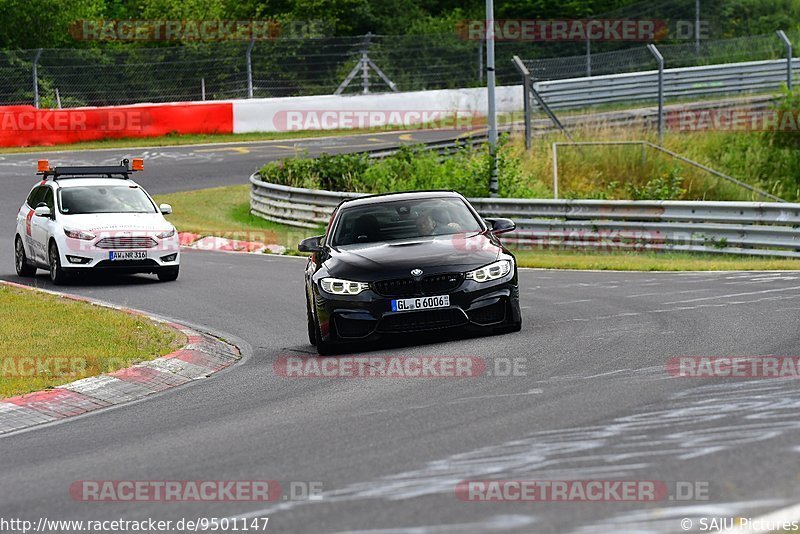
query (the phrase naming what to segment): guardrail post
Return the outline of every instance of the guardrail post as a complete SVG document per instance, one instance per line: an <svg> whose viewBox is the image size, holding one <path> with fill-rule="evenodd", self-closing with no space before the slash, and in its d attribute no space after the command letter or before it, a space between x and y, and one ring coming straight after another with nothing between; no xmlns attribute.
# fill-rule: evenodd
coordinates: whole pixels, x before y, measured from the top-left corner
<svg viewBox="0 0 800 534"><path fill-rule="evenodd" d="M787 61L787 88L791 91L793 87L792 78L792 63L793 47L791 42L788 37L783 30L778 30L777 34L784 44L786 49Z"/></svg>
<svg viewBox="0 0 800 534"><path fill-rule="evenodd" d="M648 44L647 47L658 63L658 137L659 145L663 145L663 118L664 96L664 59L662 55L654 44Z"/></svg>
<svg viewBox="0 0 800 534"><path fill-rule="evenodd" d="M246 52L247 83L248 85L248 98L253 99L253 84L252 65L251 56L255 41L252 38L248 45Z"/></svg>
<svg viewBox="0 0 800 534"><path fill-rule="evenodd" d="M530 98L530 85L532 81L531 79L530 72L519 57L515 55L512 60L516 68L522 77L524 113L525 137L526 150L531 150L532 124L531 126L532 112Z"/></svg>
<svg viewBox="0 0 800 534"><path fill-rule="evenodd" d="M36 52L32 64L33 86L34 106L37 110L40 106L39 92L38 85L38 71L37 67L42 51L40 47Z"/></svg>

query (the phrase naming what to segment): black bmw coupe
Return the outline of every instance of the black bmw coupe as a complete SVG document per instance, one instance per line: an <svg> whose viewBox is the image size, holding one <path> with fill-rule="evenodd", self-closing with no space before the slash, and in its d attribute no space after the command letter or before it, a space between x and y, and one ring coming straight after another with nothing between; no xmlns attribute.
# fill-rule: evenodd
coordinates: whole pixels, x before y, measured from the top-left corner
<svg viewBox="0 0 800 534"><path fill-rule="evenodd" d="M515 229L514 223L507 219L483 219L463 196L455 192L432 191L378 195L343 201L335 210L325 235L309 238L300 243L298 250L311 253L305 274L306 301L309 339L320 354L328 354L343 343L373 340L383 336L459 328L493 332L513 332L521 329L517 267L514 256L501 244L497 236Z"/></svg>

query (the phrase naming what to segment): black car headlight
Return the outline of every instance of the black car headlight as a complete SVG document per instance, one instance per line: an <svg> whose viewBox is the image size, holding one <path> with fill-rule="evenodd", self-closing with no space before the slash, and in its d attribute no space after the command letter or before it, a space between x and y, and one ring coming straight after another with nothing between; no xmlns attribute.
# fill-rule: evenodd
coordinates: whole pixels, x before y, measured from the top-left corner
<svg viewBox="0 0 800 534"><path fill-rule="evenodd" d="M369 288L369 284L367 283L346 280L334 278L323 278L320 282L322 289L327 293L338 295L356 295Z"/></svg>
<svg viewBox="0 0 800 534"><path fill-rule="evenodd" d="M475 270L466 273L466 279L478 282L485 282L503 278L511 272L513 266L511 260L504 259Z"/></svg>

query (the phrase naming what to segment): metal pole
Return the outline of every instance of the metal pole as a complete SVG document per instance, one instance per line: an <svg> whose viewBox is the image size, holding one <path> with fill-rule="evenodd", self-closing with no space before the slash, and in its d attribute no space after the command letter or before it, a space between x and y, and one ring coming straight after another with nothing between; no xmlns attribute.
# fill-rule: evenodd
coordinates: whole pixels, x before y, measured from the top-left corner
<svg viewBox="0 0 800 534"><path fill-rule="evenodd" d="M479 83L483 84L484 80L484 59L483 46L484 44L482 40L478 42L478 59Z"/></svg>
<svg viewBox="0 0 800 534"><path fill-rule="evenodd" d="M56 86L55 90L55 94L57 105L57 109L62 109L62 107L59 90Z"/></svg>
<svg viewBox="0 0 800 534"><path fill-rule="evenodd" d="M524 115L525 113L525 140L526 150L530 150L532 146L532 112L530 98L530 91L531 79L529 73L523 76Z"/></svg>
<svg viewBox="0 0 800 534"><path fill-rule="evenodd" d="M592 73L591 58L591 41L588 33L587 32L586 41L586 73L587 77L591 77Z"/></svg>
<svg viewBox="0 0 800 534"><path fill-rule="evenodd" d="M254 46L255 41L253 38L250 42L246 51L247 82L248 86L248 98L253 98L253 85L252 64L251 60L252 50Z"/></svg>
<svg viewBox="0 0 800 534"><path fill-rule="evenodd" d="M498 139L495 91L496 80L495 65L494 11L494 5L493 0L486 0L486 34L487 56L487 82L488 104L488 115L489 129L488 133L490 164L490 176L489 189L491 197L498 197L498 179L497 146Z"/></svg>
<svg viewBox="0 0 800 534"><path fill-rule="evenodd" d="M662 55L658 50L654 44L647 44L648 49L655 58L658 63L658 137L659 145L663 145L663 126L664 88L663 80L664 68L664 59Z"/></svg>
<svg viewBox="0 0 800 534"><path fill-rule="evenodd" d="M784 44L786 48L787 58L787 88L791 91L793 87L792 76L792 65L793 47L791 42L788 37L783 30L778 30L777 34Z"/></svg>
<svg viewBox="0 0 800 534"><path fill-rule="evenodd" d="M557 143L552 143L553 165L553 183L554 199L559 199L559 185L558 174L557 151Z"/></svg>
<svg viewBox="0 0 800 534"><path fill-rule="evenodd" d="M202 101L205 101L206 99L206 94L205 79L203 78L201 78L201 97Z"/></svg>
<svg viewBox="0 0 800 534"><path fill-rule="evenodd" d="M368 50L372 34L368 33L365 37L365 41L362 50L361 66L362 68L362 91L364 95L369 94L369 59Z"/></svg>
<svg viewBox="0 0 800 534"><path fill-rule="evenodd" d="M527 151L531 149L532 125L531 126L532 112L530 99L531 95L531 82L530 71L519 57L515 55L512 60L517 70L522 75L523 87L524 120L525 130L525 142Z"/></svg>
<svg viewBox="0 0 800 534"><path fill-rule="evenodd" d="M37 110L40 106L39 99L38 80L38 76L37 67L42 51L41 47L37 50L33 60L32 68L33 82L34 106Z"/></svg>
<svg viewBox="0 0 800 534"><path fill-rule="evenodd" d="M695 15L696 13L695 22L695 50L697 55L701 54L700 53L700 0L695 0Z"/></svg>

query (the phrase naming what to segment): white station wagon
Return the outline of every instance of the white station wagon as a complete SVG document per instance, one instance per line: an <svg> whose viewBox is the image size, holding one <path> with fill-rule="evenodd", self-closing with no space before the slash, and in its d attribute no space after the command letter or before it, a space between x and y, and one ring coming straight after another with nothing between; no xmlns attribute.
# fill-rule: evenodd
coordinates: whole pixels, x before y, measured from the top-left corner
<svg viewBox="0 0 800 534"><path fill-rule="evenodd" d="M15 241L16 272L21 277L35 276L37 269L48 270L53 284L62 284L73 274L102 271L126 273L155 273L161 281L175 281L179 276L180 246L176 229L163 217L173 211L168 204L157 205L146 191L130 178L132 172L143 170L143 159L133 159L132 163L126 159L118 166L50 167L46 160L39 161L38 174L44 178L31 191L18 213Z"/></svg>

